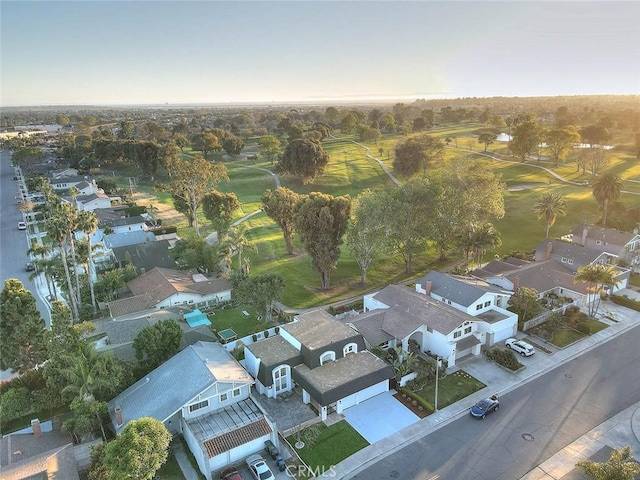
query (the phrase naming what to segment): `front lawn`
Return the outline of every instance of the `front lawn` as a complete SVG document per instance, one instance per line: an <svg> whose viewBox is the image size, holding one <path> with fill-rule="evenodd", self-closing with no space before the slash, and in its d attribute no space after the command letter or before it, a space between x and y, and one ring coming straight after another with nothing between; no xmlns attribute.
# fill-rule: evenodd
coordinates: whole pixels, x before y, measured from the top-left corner
<svg viewBox="0 0 640 480"><path fill-rule="evenodd" d="M486 385L470 375L463 370L459 370L438 381L438 408L442 409L484 388ZM435 399L435 382L426 385L419 390L413 391L432 405Z"/></svg>
<svg viewBox="0 0 640 480"><path fill-rule="evenodd" d="M174 455L170 454L167 458L165 463L156 473L155 477L159 480L183 480L185 477Z"/></svg>
<svg viewBox="0 0 640 480"><path fill-rule="evenodd" d="M329 472L331 467L339 463L353 454L370 445L359 433L344 420L328 427L322 423L315 426L320 429L320 433L315 444L311 446L307 445L300 450L296 450L301 459L310 467L312 471L324 471ZM286 438L291 445L295 445L296 441L293 435Z"/></svg>
<svg viewBox="0 0 640 480"><path fill-rule="evenodd" d="M587 336L584 334L570 327L562 327L555 330L552 335L550 342L551 343L559 348L563 348Z"/></svg>

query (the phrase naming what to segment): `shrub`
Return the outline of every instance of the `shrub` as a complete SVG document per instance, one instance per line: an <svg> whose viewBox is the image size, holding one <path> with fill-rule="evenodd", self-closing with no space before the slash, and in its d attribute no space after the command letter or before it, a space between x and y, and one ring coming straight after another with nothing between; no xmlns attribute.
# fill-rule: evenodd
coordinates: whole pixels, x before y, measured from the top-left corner
<svg viewBox="0 0 640 480"><path fill-rule="evenodd" d="M405 394L414 401L416 401L418 405L420 405L428 412L433 412L434 408L432 404L416 394L404 387L400 387L399 390L401 393Z"/></svg>
<svg viewBox="0 0 640 480"><path fill-rule="evenodd" d="M615 303L632 309L640 312L640 301L635 300L627 297L628 296L612 295L611 300Z"/></svg>
<svg viewBox="0 0 640 480"><path fill-rule="evenodd" d="M490 349L486 349L485 353L491 360L513 371L520 369L523 365L520 363L512 350Z"/></svg>

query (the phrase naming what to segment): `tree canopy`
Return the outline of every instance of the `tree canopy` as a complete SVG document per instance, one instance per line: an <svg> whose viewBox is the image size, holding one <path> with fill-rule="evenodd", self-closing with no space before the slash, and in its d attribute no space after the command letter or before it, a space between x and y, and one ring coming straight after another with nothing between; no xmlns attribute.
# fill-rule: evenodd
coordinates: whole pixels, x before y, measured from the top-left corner
<svg viewBox="0 0 640 480"><path fill-rule="evenodd" d="M284 291L285 283L281 275L274 273L269 273L261 275L244 277L236 276L233 287L233 292L236 299L241 302L254 306L266 323L271 322L273 302L280 300Z"/></svg>
<svg viewBox="0 0 640 480"><path fill-rule="evenodd" d="M294 213L295 207L302 197L301 195L284 187L279 187L274 190L266 190L262 197L263 210L271 219L275 221L282 230L286 246L288 255L293 255L294 219Z"/></svg>
<svg viewBox="0 0 640 480"><path fill-rule="evenodd" d="M206 218L211 221L214 228L220 235L227 231L233 218L233 214L240 208L240 204L235 193L223 193L215 190L206 194L202 200L202 209Z"/></svg>
<svg viewBox="0 0 640 480"><path fill-rule="evenodd" d="M325 168L329 161L329 155L326 153L321 144L308 138L302 138L290 142L287 146L281 160L278 165L277 170L282 173L301 177L303 184L313 183L316 177L320 174L324 173Z"/></svg>
<svg viewBox="0 0 640 480"><path fill-rule="evenodd" d="M184 334L178 323L171 319L166 319L160 321L154 325L150 325L142 329L135 338L133 344L137 361L145 363L146 367L150 370L154 369L173 356L179 351L183 338Z"/></svg>
<svg viewBox="0 0 640 480"><path fill-rule="evenodd" d="M294 212L295 231L300 237L305 249L310 256L313 268L320 274L321 287L324 291L329 288L331 271L335 268L340 255L340 248L350 215L351 201L348 195L337 197L317 192L312 192L297 203Z"/></svg>
<svg viewBox="0 0 640 480"><path fill-rule="evenodd" d="M591 480L633 480L640 476L640 465L634 460L631 448L630 446L626 446L620 449L613 450L609 459L605 462L597 462L590 460L582 460L575 465L586 474Z"/></svg>
<svg viewBox="0 0 640 480"><path fill-rule="evenodd" d="M31 292L25 289L23 283L16 279L7 279L0 295L0 370L9 369L23 373L37 366L47 359L46 325L37 308L35 300Z"/></svg>
<svg viewBox="0 0 640 480"><path fill-rule="evenodd" d="M393 168L397 173L406 177L410 177L420 172L424 174L429 166L435 165L442 158L445 146L439 138L429 135L424 134L419 136L409 138L395 147L395 158L393 162Z"/></svg>
<svg viewBox="0 0 640 480"><path fill-rule="evenodd" d="M558 215L566 215L566 209L567 207L566 202L560 194L553 192L547 193L535 201L533 209L538 219L545 218L546 226L545 238L549 238L549 231L556 221Z"/></svg>

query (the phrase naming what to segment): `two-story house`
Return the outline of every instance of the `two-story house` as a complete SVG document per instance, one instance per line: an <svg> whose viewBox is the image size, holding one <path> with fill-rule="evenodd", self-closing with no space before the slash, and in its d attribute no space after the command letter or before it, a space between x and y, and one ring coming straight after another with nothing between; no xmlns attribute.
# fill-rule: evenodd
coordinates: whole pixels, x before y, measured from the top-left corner
<svg viewBox="0 0 640 480"><path fill-rule="evenodd" d="M479 355L482 345L492 345L517 333L517 315L491 303L502 297L497 290L492 295L484 296L488 293L479 291L476 303L472 303L466 308L461 307L467 302L460 297L448 294L457 301L436 300L422 288L423 294L401 285L389 285L380 291L364 296L364 314L345 320L363 334L369 343L386 347L400 346L405 350L410 350L410 342L423 352L429 352L446 360L449 367L455 365L457 359L467 355ZM437 277L431 276L431 286L425 282L427 289L433 289L433 282ZM468 308L472 310L475 315L467 313ZM453 303L460 307L456 308Z"/></svg>
<svg viewBox="0 0 640 480"><path fill-rule="evenodd" d="M341 414L343 410L389 390L389 380L395 376L392 367L366 349L362 335L322 310L316 310L299 315L296 321L281 327L278 334L245 346L245 366L256 380L256 388L259 393L272 397L292 390L295 383L301 386L303 402L313 404L324 421L332 411Z"/></svg>
<svg viewBox="0 0 640 480"><path fill-rule="evenodd" d="M637 227L633 232L625 232L614 229L590 225L584 225L575 228L568 237L570 241L598 251L605 252L616 256L635 272L640 272L640 232Z"/></svg>
<svg viewBox="0 0 640 480"><path fill-rule="evenodd" d="M615 265L619 256L610 253L597 250L577 244L564 241L547 239L536 246L534 260L540 262L550 260L554 260L567 266L568 269L575 272L581 267L588 265L602 264L603 265Z"/></svg>
<svg viewBox="0 0 640 480"><path fill-rule="evenodd" d="M199 342L184 349L113 399L108 404L109 413L116 433L120 434L128 422L145 417L154 418L162 422L172 434L182 434L197 463L200 470L207 480L211 480L213 471L240 460L264 448L264 441L269 440L278 446L278 435L274 424L250 397L253 379L221 344L210 342Z"/></svg>

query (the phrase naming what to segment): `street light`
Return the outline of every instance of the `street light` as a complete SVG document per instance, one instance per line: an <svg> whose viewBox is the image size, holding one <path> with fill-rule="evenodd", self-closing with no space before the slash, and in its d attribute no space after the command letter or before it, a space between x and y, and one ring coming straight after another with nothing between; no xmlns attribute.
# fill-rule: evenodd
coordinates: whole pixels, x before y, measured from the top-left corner
<svg viewBox="0 0 640 480"><path fill-rule="evenodd" d="M435 392L434 411L438 411L438 382L439 376L440 358L438 355L436 358L436 373Z"/></svg>

